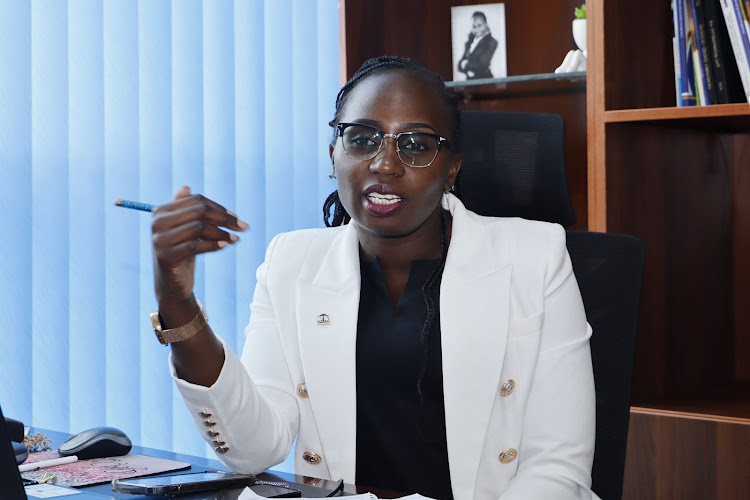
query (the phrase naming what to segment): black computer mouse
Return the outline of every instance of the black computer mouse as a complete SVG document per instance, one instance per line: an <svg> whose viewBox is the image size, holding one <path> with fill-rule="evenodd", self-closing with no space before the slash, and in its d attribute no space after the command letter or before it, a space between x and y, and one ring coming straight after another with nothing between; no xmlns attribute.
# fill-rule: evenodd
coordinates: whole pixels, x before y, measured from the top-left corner
<svg viewBox="0 0 750 500"><path fill-rule="evenodd" d="M132 442L121 430L110 427L95 427L97 428L88 429L70 437L59 447L58 452L62 457L76 455L80 460L105 457L120 456L129 453L132 447Z"/></svg>
<svg viewBox="0 0 750 500"><path fill-rule="evenodd" d="M20 443L16 442L11 442L17 464L19 465L25 461L29 454L28 448L24 445Z"/></svg>

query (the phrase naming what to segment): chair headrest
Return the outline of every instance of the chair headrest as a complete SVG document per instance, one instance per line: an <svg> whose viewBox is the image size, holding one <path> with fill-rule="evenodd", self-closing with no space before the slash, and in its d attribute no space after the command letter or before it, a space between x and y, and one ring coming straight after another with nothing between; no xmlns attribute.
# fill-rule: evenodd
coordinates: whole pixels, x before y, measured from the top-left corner
<svg viewBox="0 0 750 500"><path fill-rule="evenodd" d="M561 116L556 114L477 111L462 111L461 144L463 160L460 178L461 196L466 207L481 215L524 218L559 223L565 227L576 223L569 192L565 165L564 122Z"/></svg>

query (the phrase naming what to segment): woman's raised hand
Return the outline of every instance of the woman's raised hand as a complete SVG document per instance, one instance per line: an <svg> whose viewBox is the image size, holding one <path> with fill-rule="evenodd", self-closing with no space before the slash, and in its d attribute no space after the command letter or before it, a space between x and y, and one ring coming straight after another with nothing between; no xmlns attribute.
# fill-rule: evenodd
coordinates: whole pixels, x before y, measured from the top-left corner
<svg viewBox="0 0 750 500"><path fill-rule="evenodd" d="M152 236L154 259L155 292L160 311L177 308L191 300L194 280L195 256L202 253L217 251L239 240L237 235L226 231L221 228L242 232L248 228L248 224L238 219L235 214L213 201L198 194L191 194L189 188L185 186L179 190L171 201L155 209L152 225Z"/></svg>

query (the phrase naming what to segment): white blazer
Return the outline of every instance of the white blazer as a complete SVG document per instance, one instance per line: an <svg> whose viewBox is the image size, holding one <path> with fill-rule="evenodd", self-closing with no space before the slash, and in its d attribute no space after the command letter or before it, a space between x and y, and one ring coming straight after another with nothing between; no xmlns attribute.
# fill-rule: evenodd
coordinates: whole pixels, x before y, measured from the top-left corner
<svg viewBox="0 0 750 500"><path fill-rule="evenodd" d="M452 235L440 289L440 318L447 444L452 487L455 499L589 499L595 428L595 395L589 344L590 331L565 244L565 232L559 225L515 219L481 217L467 210L455 196L445 195L442 203L453 215ZM296 437L295 468L296 474L354 482L356 447L356 379L355 352L360 284L358 235L354 226L297 231L277 236L269 245L265 261L257 270L257 281L241 362L225 344L225 362L217 382L210 388L189 384L172 374L197 426L227 466L236 471L256 474L284 460Z"/></svg>

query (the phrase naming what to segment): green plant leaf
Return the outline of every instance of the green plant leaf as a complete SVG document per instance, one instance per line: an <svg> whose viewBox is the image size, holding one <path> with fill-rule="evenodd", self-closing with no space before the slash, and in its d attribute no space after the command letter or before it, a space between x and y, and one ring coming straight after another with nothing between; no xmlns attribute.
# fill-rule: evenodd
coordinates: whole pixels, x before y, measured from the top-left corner
<svg viewBox="0 0 750 500"><path fill-rule="evenodd" d="M576 7L574 10L574 14L576 19L586 19L586 5L585 3L580 6L581 7Z"/></svg>

